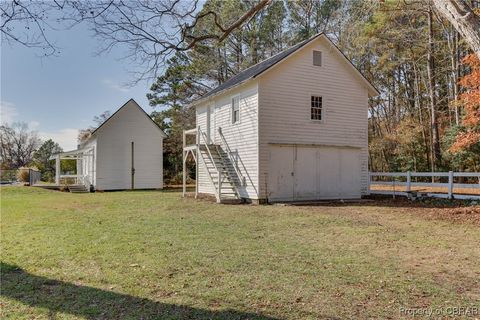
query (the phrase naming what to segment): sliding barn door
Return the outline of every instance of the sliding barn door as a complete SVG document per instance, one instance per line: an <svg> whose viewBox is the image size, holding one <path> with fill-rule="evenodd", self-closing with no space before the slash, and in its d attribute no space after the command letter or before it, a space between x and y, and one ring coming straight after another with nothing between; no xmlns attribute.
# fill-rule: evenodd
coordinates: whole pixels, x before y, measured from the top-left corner
<svg viewBox="0 0 480 320"><path fill-rule="evenodd" d="M270 200L275 201L309 200L326 199L352 199L361 197L361 177L360 150L352 148L330 147L284 146L270 146L270 163L267 190Z"/></svg>

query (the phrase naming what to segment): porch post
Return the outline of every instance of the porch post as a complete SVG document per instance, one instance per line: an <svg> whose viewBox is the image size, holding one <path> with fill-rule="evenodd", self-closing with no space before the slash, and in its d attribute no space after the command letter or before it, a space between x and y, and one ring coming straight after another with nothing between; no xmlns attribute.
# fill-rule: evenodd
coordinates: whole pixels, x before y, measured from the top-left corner
<svg viewBox="0 0 480 320"><path fill-rule="evenodd" d="M96 161L95 157L96 149L94 145L91 150L91 154L92 154L90 158L91 164L90 162L91 168L91 184L94 185L95 189L97 187L96 182Z"/></svg>
<svg viewBox="0 0 480 320"><path fill-rule="evenodd" d="M60 156L58 153L55 158L55 183L56 185L60 185Z"/></svg>
<svg viewBox="0 0 480 320"><path fill-rule="evenodd" d="M199 172L199 160L200 152L199 147L200 149L200 142L199 131L197 128L196 135L196 147L195 166L195 198L198 198Z"/></svg>
<svg viewBox="0 0 480 320"><path fill-rule="evenodd" d="M75 160L76 162L76 166L77 184L81 183L82 185L83 183L82 179L81 164L81 158L77 157L79 156L77 155Z"/></svg>
<svg viewBox="0 0 480 320"><path fill-rule="evenodd" d="M182 197L185 197L186 193L186 153L185 149L186 145L186 134L184 129L183 134L183 142L182 155L183 173L183 183L182 187L183 187L182 193Z"/></svg>

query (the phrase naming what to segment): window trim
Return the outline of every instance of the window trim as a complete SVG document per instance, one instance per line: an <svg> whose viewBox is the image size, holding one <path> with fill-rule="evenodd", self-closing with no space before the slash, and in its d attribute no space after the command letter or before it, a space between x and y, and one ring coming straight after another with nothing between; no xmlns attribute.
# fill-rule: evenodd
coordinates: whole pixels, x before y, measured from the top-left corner
<svg viewBox="0 0 480 320"><path fill-rule="evenodd" d="M234 94L236 95L232 95L230 101L230 117L231 123L232 125L236 125L241 123L241 106L240 108L241 102L241 95L239 94ZM234 109L233 102L235 98L238 98L238 121L234 122Z"/></svg>
<svg viewBox="0 0 480 320"><path fill-rule="evenodd" d="M308 118L311 122L321 124L321 123L325 123L326 108L325 104L326 98L324 94L321 94L317 92L318 93L310 93L308 97L308 107L309 105L308 114ZM320 120L316 119L312 119L311 115L312 109L312 107L311 102L312 96L319 97L323 98L322 99L321 116L322 119Z"/></svg>

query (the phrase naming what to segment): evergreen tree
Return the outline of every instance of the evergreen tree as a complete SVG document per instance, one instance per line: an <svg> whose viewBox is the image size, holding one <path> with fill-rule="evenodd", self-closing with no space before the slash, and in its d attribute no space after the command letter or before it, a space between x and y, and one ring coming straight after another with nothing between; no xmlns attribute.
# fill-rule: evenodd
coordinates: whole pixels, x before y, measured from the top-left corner
<svg viewBox="0 0 480 320"><path fill-rule="evenodd" d="M164 155L164 171L167 178L167 183L172 183L179 182L181 178L182 162L183 134L183 130L195 127L195 114L194 109L188 105L202 90L203 86L195 81L190 72L190 66L188 57L182 53L178 53L168 61L168 67L163 76L159 77L155 83L150 87L151 93L146 94L151 106L160 110L152 112L151 116L156 123L161 127L168 136L163 145Z"/></svg>
<svg viewBox="0 0 480 320"><path fill-rule="evenodd" d="M53 155L57 153L63 152L63 150L58 143L54 142L51 138L42 144L38 150L34 153L33 157L33 161L34 165L38 168L41 173L42 179L44 181L53 181L55 176L55 165L54 161L50 160Z"/></svg>

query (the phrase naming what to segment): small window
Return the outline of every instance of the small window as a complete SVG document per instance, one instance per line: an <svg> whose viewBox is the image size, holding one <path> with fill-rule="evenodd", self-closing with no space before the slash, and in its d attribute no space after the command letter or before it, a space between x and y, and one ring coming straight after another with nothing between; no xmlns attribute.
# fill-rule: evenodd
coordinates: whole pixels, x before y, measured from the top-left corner
<svg viewBox="0 0 480 320"><path fill-rule="evenodd" d="M238 96L232 98L232 123L236 123L240 121L240 114L239 103L240 99Z"/></svg>
<svg viewBox="0 0 480 320"><path fill-rule="evenodd" d="M313 51L313 65L316 66L322 66L322 52L320 51Z"/></svg>
<svg viewBox="0 0 480 320"><path fill-rule="evenodd" d="M320 96L311 96L311 120L322 120L322 97Z"/></svg>

